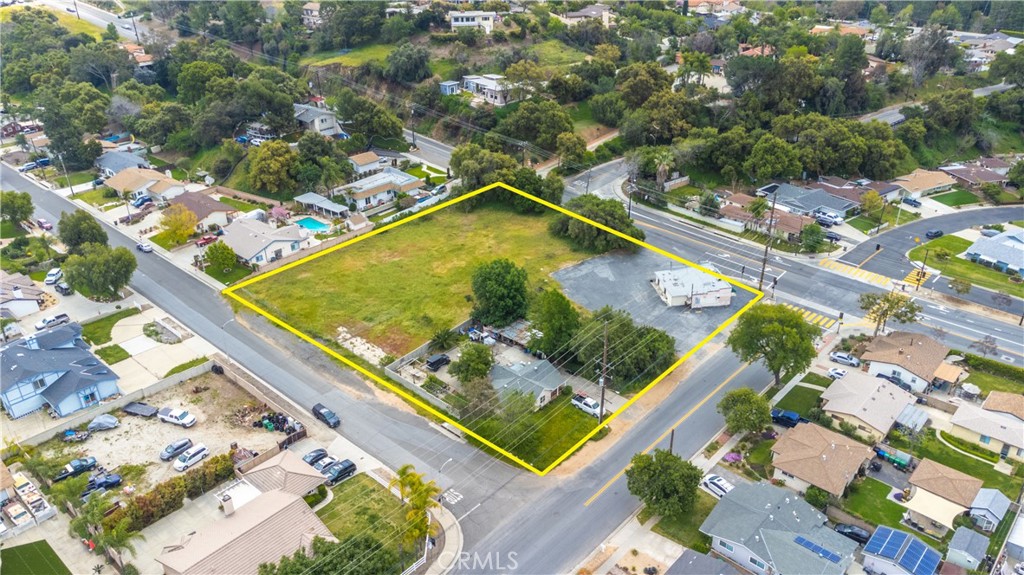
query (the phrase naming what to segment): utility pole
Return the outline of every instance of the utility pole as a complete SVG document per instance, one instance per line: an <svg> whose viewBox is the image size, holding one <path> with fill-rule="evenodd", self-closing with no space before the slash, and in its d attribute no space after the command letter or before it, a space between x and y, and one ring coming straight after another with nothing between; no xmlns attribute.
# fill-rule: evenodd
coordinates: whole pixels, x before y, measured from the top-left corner
<svg viewBox="0 0 1024 575"><path fill-rule="evenodd" d="M133 17L129 19L131 20L136 39L137 43L141 44L141 42L139 34L137 29L136 20L134 16ZM252 50L252 48L250 45L250 50Z"/></svg>
<svg viewBox="0 0 1024 575"><path fill-rule="evenodd" d="M77 4L77 0L73 0L74 8L76 15L76 16L80 21L81 17L78 8Z"/></svg>
<svg viewBox="0 0 1024 575"><path fill-rule="evenodd" d="M930 249L926 247L924 258L922 263L921 268L918 272L918 280L915 291L919 291L921 285L924 281L925 276L926 272L925 270L927 262L928 255Z"/></svg>
<svg viewBox="0 0 1024 575"><path fill-rule="evenodd" d="M608 348L608 327L607 322L605 322L604 331L604 338L603 355L600 379L599 381L601 393L599 412L599 426L602 422L605 414L605 391L607 376L608 358L607 360Z"/></svg>
<svg viewBox="0 0 1024 575"><path fill-rule="evenodd" d="M883 223L885 211L887 206L888 206L888 202L884 202L879 218L879 222L875 229L875 234L878 233Z"/></svg>
<svg viewBox="0 0 1024 575"><path fill-rule="evenodd" d="M767 237L760 274L758 284L758 290L761 291L763 287L763 284L766 267L768 253L772 240L772 229L774 222L775 224L774 216L778 194L778 189L773 194L773 198L770 211Z"/></svg>
<svg viewBox="0 0 1024 575"><path fill-rule="evenodd" d="M63 159L63 153L57 155L59 160L60 160L61 164L68 186L71 191L71 197L74 198L75 194L66 168L65 163Z"/></svg>
<svg viewBox="0 0 1024 575"><path fill-rule="evenodd" d="M673 452L674 438L674 434L675 428L673 428L670 433L669 452L671 455Z"/></svg>

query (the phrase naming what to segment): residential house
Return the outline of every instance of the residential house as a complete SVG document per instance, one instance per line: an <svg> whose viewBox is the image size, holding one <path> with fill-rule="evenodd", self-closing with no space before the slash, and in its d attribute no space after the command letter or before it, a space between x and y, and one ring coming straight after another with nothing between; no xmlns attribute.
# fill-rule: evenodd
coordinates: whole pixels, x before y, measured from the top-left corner
<svg viewBox="0 0 1024 575"><path fill-rule="evenodd" d="M718 58L714 58L710 60L711 69L711 73L717 75L723 75L726 62L724 59Z"/></svg>
<svg viewBox="0 0 1024 575"><path fill-rule="evenodd" d="M954 164L954 165L939 167L939 170L951 176L959 182L970 187L977 187L987 183L995 183L1003 186L1008 180L1006 174L1002 174L981 166L973 164Z"/></svg>
<svg viewBox="0 0 1024 575"><path fill-rule="evenodd" d="M216 495L224 512L224 518L200 527L182 538L179 543L167 546L156 559L163 567L165 575L205 575L219 573L256 573L262 563L277 563L285 556L290 557L300 550L308 555L312 552L312 543L316 536L332 542L338 541L302 497L325 482L325 478L291 451L283 451L249 471Z"/></svg>
<svg viewBox="0 0 1024 575"><path fill-rule="evenodd" d="M966 250L965 254L967 258L982 265L996 269L1005 273L1011 273L1024 274L1024 230L1018 229L1012 229L991 237L981 237Z"/></svg>
<svg viewBox="0 0 1024 575"><path fill-rule="evenodd" d="M984 157L976 161L976 164L981 167L991 170L1001 175L1006 175L1012 166L1012 164L996 157Z"/></svg>
<svg viewBox="0 0 1024 575"><path fill-rule="evenodd" d="M279 138L277 132L269 126L260 122L251 122L247 125L246 134L250 141L262 141Z"/></svg>
<svg viewBox="0 0 1024 575"><path fill-rule="evenodd" d="M1018 514L1007 536L1005 546L1006 553L1008 557L1018 560L1024 560L1024 515Z"/></svg>
<svg viewBox="0 0 1024 575"><path fill-rule="evenodd" d="M864 75L870 75L875 72L876 69L888 70L890 63L882 58L869 54L867 57L867 64L864 70Z"/></svg>
<svg viewBox="0 0 1024 575"><path fill-rule="evenodd" d="M121 393L116 381L120 378L89 351L89 345L81 338L82 328L76 323L71 323L35 333L25 338L0 347L0 362L3 366L4 377L0 381L0 398L8 416L16 419L42 408L46 403L59 417L65 417L78 410L92 406L109 397Z"/></svg>
<svg viewBox="0 0 1024 575"><path fill-rule="evenodd" d="M891 182L871 181L864 185L866 187L877 192L884 201L891 202L899 201L904 191L902 187Z"/></svg>
<svg viewBox="0 0 1024 575"><path fill-rule="evenodd" d="M923 196L948 190L956 184L956 180L944 172L917 168L912 173L893 179L892 183L898 185L904 190L907 197L919 199Z"/></svg>
<svg viewBox="0 0 1024 575"><path fill-rule="evenodd" d="M774 202L777 208L796 214L810 216L820 213L828 213L842 217L846 216L858 207L858 203L828 193L820 188L807 188L786 183L777 184L773 183L758 189L756 193L760 196L765 196L770 202Z"/></svg>
<svg viewBox="0 0 1024 575"><path fill-rule="evenodd" d="M116 190L130 201L135 200L144 196L148 196L155 201L168 201L188 191L196 191L204 188L204 184L186 184L154 170L146 168L126 168L106 180L104 184Z"/></svg>
<svg viewBox="0 0 1024 575"><path fill-rule="evenodd" d="M567 25L576 25L591 19L600 20L605 28L609 28L614 26L614 14L611 7L603 4L593 4L572 12L568 12L563 15L554 15L560 20Z"/></svg>
<svg viewBox="0 0 1024 575"><path fill-rule="evenodd" d="M963 375L962 370L943 361L951 349L932 338L916 333L895 331L886 336L876 337L867 347L861 359L869 363L868 372L872 375L886 375L895 376L917 393L923 393L934 380L956 383Z"/></svg>
<svg viewBox="0 0 1024 575"><path fill-rule="evenodd" d="M842 378L834 381L821 395L822 409L838 424L845 422L855 426L858 434L872 441L878 441L883 439L906 411L905 421L919 431L927 421L927 414L915 407L917 397L888 381L857 371L853 371Z"/></svg>
<svg viewBox="0 0 1024 575"><path fill-rule="evenodd" d="M350 215L344 222L346 229L350 232L358 231L369 226L372 227L373 225L367 217L361 213L356 212Z"/></svg>
<svg viewBox="0 0 1024 575"><path fill-rule="evenodd" d="M225 228L220 240L234 250L240 261L256 268L309 247L309 233L306 229L294 224L278 227L255 219L237 218Z"/></svg>
<svg viewBox="0 0 1024 575"><path fill-rule="evenodd" d="M496 12L488 11L451 11L446 15L450 22L451 31L455 33L458 29L465 28L473 28L482 30L485 34L490 35L496 22L499 20Z"/></svg>
<svg viewBox="0 0 1024 575"><path fill-rule="evenodd" d="M11 121L0 126L0 137L7 138L12 138L18 134L22 132L22 126L16 121Z"/></svg>
<svg viewBox="0 0 1024 575"><path fill-rule="evenodd" d="M1008 512L1011 502L999 489L982 488L972 503L969 513L973 520L976 527L987 532L993 532Z"/></svg>
<svg viewBox="0 0 1024 575"><path fill-rule="evenodd" d="M814 224L814 218L798 215L782 210L776 210L774 217L767 213L759 220L744 208L756 198L743 194L733 194L725 199L725 204L719 209L719 215L742 224L745 228L766 234L770 232L773 236L778 237L790 242L798 242L802 231L805 226Z"/></svg>
<svg viewBox="0 0 1024 575"><path fill-rule="evenodd" d="M32 279L19 273L9 273L0 269L0 317L18 319L39 311L45 301L44 290L37 287Z"/></svg>
<svg viewBox="0 0 1024 575"><path fill-rule="evenodd" d="M863 567L873 573L885 573L889 575L936 575L942 555L914 536L887 526L878 526L863 549Z"/></svg>
<svg viewBox="0 0 1024 575"><path fill-rule="evenodd" d="M346 139L350 136L343 129L334 112L321 105L299 104L293 104L295 118L302 129L328 137L342 139Z"/></svg>
<svg viewBox="0 0 1024 575"><path fill-rule="evenodd" d="M475 98L479 98L486 102L495 106L502 106L517 100L512 95L510 90L511 86L506 83L504 76L496 74L486 74L484 75L471 75L463 77L463 89L472 94Z"/></svg>
<svg viewBox="0 0 1024 575"><path fill-rule="evenodd" d="M879 182L866 179L851 181L833 176L823 176L818 178L818 186L828 194L854 202L858 205L862 204L862 199L865 194L871 191L876 191L884 201L890 202L899 200L901 188L888 182Z"/></svg>
<svg viewBox="0 0 1024 575"><path fill-rule="evenodd" d="M730 305L735 294L732 285L721 279L699 269L687 266L682 268L654 272L654 277L650 282L655 291L668 307L681 306L688 306L692 309L698 309L714 307L725 307Z"/></svg>
<svg viewBox="0 0 1024 575"><path fill-rule="evenodd" d="M909 496L903 503L911 511L921 515L929 520L950 528L954 527L955 518L969 511L983 484L982 480L929 459L922 459L909 479ZM923 531L935 526L917 520Z"/></svg>
<svg viewBox="0 0 1024 575"><path fill-rule="evenodd" d="M442 95L457 95L461 90L461 86L459 81L453 80L441 82L440 81L439 88Z"/></svg>
<svg viewBox="0 0 1024 575"><path fill-rule="evenodd" d="M355 170L355 174L360 176L372 174L381 171L391 163L387 158L382 158L372 151L368 151L348 157L348 160Z"/></svg>
<svg viewBox="0 0 1024 575"><path fill-rule="evenodd" d="M492 387L502 396L516 392L531 396L534 400L534 409L538 410L552 401L559 393L566 380L553 364L546 360L540 360L527 364L514 364L510 366L496 365L491 369L490 377Z"/></svg>
<svg viewBox="0 0 1024 575"><path fill-rule="evenodd" d="M141 168L148 169L152 167L148 161L142 156L136 153L119 151L114 150L104 153L95 160L94 165L99 171L100 176L104 178L111 178L125 169L134 168Z"/></svg>
<svg viewBox="0 0 1024 575"><path fill-rule="evenodd" d="M11 473L8 468L7 465L0 461L0 505L14 497L15 497L15 483Z"/></svg>
<svg viewBox="0 0 1024 575"><path fill-rule="evenodd" d="M836 31L841 35L854 35L863 39L871 32L866 28L839 22L833 25L815 25L809 32L814 35L827 34Z"/></svg>
<svg viewBox="0 0 1024 575"><path fill-rule="evenodd" d="M239 210L225 203L216 200L202 192L187 192L170 200L170 205L182 205L196 216L197 220L196 231L200 233L226 227L239 215Z"/></svg>
<svg viewBox="0 0 1024 575"><path fill-rule="evenodd" d="M302 7L302 13L301 17L303 25L307 28L312 29L319 27L323 22L320 11L321 9L319 2L307 2Z"/></svg>
<svg viewBox="0 0 1024 575"><path fill-rule="evenodd" d="M147 68L152 66L155 61L153 55L146 54L144 46L132 43L122 43L121 47L130 54L139 68Z"/></svg>
<svg viewBox="0 0 1024 575"><path fill-rule="evenodd" d="M955 436L978 445L988 450L999 453L1001 457L1017 461L1024 461L1024 417L1003 407L1013 401L1012 396L1018 395L992 391L989 395L984 404L980 407L970 403L961 403L951 418L952 429L948 432Z"/></svg>
<svg viewBox="0 0 1024 575"><path fill-rule="evenodd" d="M818 575L841 575L851 566L857 546L855 542L837 533L828 526L827 518L791 491L762 482L754 484L740 484L726 494L715 506L698 530L711 538L711 549L717 554L745 570L758 575L778 573L814 573Z"/></svg>
<svg viewBox="0 0 1024 575"><path fill-rule="evenodd" d="M767 57L774 56L775 52L775 47L767 45L761 46L753 46L742 42L739 46L740 51L737 56L758 57L762 56Z"/></svg>
<svg viewBox="0 0 1024 575"><path fill-rule="evenodd" d="M785 481L787 487L803 492L812 485L837 497L841 497L849 484L874 455L869 447L850 438L812 423L802 423L786 431L772 447L774 472L774 478Z"/></svg>
<svg viewBox="0 0 1024 575"><path fill-rule="evenodd" d="M989 544L989 538L967 527L962 526L957 528L949 543L945 561L961 566L969 570L980 570L980 565L986 557Z"/></svg>
<svg viewBox="0 0 1024 575"><path fill-rule="evenodd" d="M741 575L740 571L731 564L717 557L697 552L687 548L680 557L665 571L665 575Z"/></svg>
<svg viewBox="0 0 1024 575"><path fill-rule="evenodd" d="M338 204L327 198L313 192L308 192L295 197L294 201L299 204L305 209L334 219L343 219L349 217L349 209L345 206Z"/></svg>
<svg viewBox="0 0 1024 575"><path fill-rule="evenodd" d="M345 194L359 211L366 211L389 204L397 199L398 195L403 193L407 194L425 185L422 180L395 168L388 167L380 172L334 190L332 194Z"/></svg>
<svg viewBox="0 0 1024 575"><path fill-rule="evenodd" d="M696 0L689 3L689 11L697 15L716 15L722 18L727 19L735 15L746 11L744 7L734 0Z"/></svg>

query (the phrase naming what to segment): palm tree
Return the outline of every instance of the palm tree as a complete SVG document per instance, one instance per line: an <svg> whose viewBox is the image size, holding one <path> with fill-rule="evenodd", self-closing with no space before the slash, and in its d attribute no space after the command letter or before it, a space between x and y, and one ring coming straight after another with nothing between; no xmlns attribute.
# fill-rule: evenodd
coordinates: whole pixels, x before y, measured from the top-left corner
<svg viewBox="0 0 1024 575"><path fill-rule="evenodd" d="M457 341L459 334L453 330L445 328L435 332L430 341L428 347L429 351L436 352L444 351L453 348Z"/></svg>
<svg viewBox="0 0 1024 575"><path fill-rule="evenodd" d="M746 206L745 210L752 215L753 219L759 228L763 222L765 214L769 211L770 206L767 200L763 197L756 197L751 203Z"/></svg>
<svg viewBox="0 0 1024 575"><path fill-rule="evenodd" d="M403 543L409 547L413 547L426 536L436 536L438 526L436 522L431 522L427 510L441 506L436 498L442 493L441 489L433 480L426 483L421 482L411 494L407 506L408 510L406 514L406 526Z"/></svg>
<svg viewBox="0 0 1024 575"><path fill-rule="evenodd" d="M664 184L667 179L669 170L674 166L674 156L669 149L665 148L656 152L653 158L656 164L656 181L659 194L664 192Z"/></svg>
<svg viewBox="0 0 1024 575"><path fill-rule="evenodd" d="M126 517L120 521L111 529L100 534L98 538L98 545L106 549L112 550L123 556L123 551L129 551L134 558L136 550L133 540L137 538L141 540L145 541L145 537L140 531L133 531L129 529L131 519Z"/></svg>
<svg viewBox="0 0 1024 575"><path fill-rule="evenodd" d="M405 464L396 471L396 476L392 478L389 484L389 488L397 488L403 504L414 494L423 483L423 475L415 472L415 467L411 464Z"/></svg>

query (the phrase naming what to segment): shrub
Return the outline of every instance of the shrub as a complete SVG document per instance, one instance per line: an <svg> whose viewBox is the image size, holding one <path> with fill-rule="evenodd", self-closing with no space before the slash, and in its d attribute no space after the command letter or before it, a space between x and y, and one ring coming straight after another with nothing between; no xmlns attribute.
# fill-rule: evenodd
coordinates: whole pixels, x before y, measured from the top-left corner
<svg viewBox="0 0 1024 575"><path fill-rule="evenodd" d="M1024 381L1024 368L1017 367L984 357L968 353L965 356L965 362L970 368L1017 381ZM1024 384L1021 389L1024 390Z"/></svg>
<svg viewBox="0 0 1024 575"><path fill-rule="evenodd" d="M830 496L829 493L815 486L810 486L805 494L805 501L814 507L819 509L823 509L828 505Z"/></svg>
<svg viewBox="0 0 1024 575"><path fill-rule="evenodd" d="M141 575L137 567L130 563L125 563L121 570L121 575Z"/></svg>
<svg viewBox="0 0 1024 575"><path fill-rule="evenodd" d="M214 176L219 179L226 178L229 174L233 165L230 159L224 157L220 157L215 161L211 167L211 171Z"/></svg>
<svg viewBox="0 0 1024 575"><path fill-rule="evenodd" d="M945 441L958 449L982 458L993 463L998 463L1000 459L999 454L979 446L973 443L952 435L944 431L940 431L940 435Z"/></svg>
<svg viewBox="0 0 1024 575"><path fill-rule="evenodd" d="M102 193L102 197L111 199L121 197L118 191L112 188L104 187Z"/></svg>
<svg viewBox="0 0 1024 575"><path fill-rule="evenodd" d="M325 485L321 484L317 488L316 492L305 496L304 499L311 508L314 507L321 502L327 497L327 489Z"/></svg>

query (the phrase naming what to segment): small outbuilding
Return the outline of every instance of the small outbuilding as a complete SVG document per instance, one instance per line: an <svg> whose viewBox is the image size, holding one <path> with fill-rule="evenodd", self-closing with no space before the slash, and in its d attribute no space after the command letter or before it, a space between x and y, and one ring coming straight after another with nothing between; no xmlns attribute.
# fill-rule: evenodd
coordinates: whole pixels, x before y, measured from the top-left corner
<svg viewBox="0 0 1024 575"><path fill-rule="evenodd" d="M692 309L699 309L711 307L725 307L730 305L735 294L732 287L728 282L695 268L689 267L655 272L651 284L660 297L669 307L682 306L688 306Z"/></svg>

